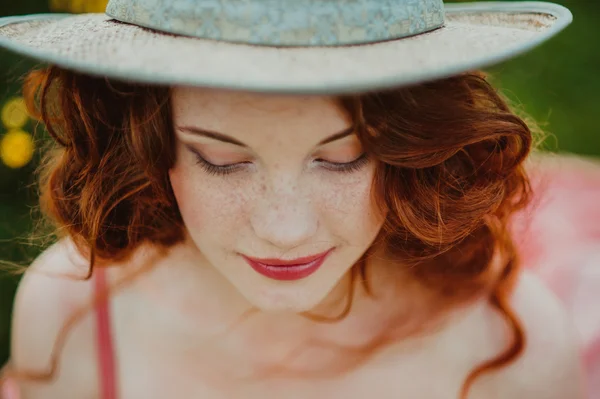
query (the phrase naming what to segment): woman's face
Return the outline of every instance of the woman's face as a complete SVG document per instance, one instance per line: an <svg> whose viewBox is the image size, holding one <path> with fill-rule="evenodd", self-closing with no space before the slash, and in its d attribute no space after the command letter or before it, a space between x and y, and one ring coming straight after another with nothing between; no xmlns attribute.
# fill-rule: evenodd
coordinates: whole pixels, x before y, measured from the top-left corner
<svg viewBox="0 0 600 399"><path fill-rule="evenodd" d="M253 94L194 88L174 88L172 98L177 160L169 175L176 199L191 242L197 247L205 260L213 267L253 305L265 311L288 310L298 312L309 310L322 302L370 245L380 230L384 217L378 214L370 194L375 164L364 156L358 138L353 133L351 120L331 98L312 96L299 97ZM325 255L311 262L300 265L268 265L321 254ZM248 259L257 257L261 262Z"/></svg>

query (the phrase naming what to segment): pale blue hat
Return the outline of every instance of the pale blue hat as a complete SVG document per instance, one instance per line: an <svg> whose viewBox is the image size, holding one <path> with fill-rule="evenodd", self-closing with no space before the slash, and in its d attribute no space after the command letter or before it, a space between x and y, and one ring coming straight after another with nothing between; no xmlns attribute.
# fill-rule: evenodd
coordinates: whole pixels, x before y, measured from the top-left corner
<svg viewBox="0 0 600 399"><path fill-rule="evenodd" d="M443 0L110 0L104 14L41 14L0 18L0 46L29 57L88 74L148 83L197 86L266 92L318 94L337 94L384 89L446 77L491 65L528 51L558 33L572 21L572 14L564 6L543 2L481 2L443 5Z"/></svg>

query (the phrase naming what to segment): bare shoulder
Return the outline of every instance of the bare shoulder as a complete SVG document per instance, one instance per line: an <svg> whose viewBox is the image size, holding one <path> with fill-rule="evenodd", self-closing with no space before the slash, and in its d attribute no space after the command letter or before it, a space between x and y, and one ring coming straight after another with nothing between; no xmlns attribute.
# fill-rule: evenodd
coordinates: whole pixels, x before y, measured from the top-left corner
<svg viewBox="0 0 600 399"><path fill-rule="evenodd" d="M526 347L523 353L513 364L498 372L492 384L497 392L502 392L502 398L577 399L583 399L582 369L579 358L578 339L571 320L556 295L540 280L533 273L525 271L521 276L512 298L512 306L523 326L526 338Z"/></svg>
<svg viewBox="0 0 600 399"><path fill-rule="evenodd" d="M63 329L75 312L82 308L90 298L91 282L83 280L87 272L85 261L78 256L70 240L62 240L45 250L31 265L20 282L15 299L13 314L11 352L11 364L19 372L33 373L48 371L55 345ZM26 398L41 398L65 397L68 374L68 367L61 367L70 347L77 344L70 338L58 357L59 365L57 373L51 382L30 384L26 382L21 383ZM71 396L76 389L76 386L69 384L68 392Z"/></svg>

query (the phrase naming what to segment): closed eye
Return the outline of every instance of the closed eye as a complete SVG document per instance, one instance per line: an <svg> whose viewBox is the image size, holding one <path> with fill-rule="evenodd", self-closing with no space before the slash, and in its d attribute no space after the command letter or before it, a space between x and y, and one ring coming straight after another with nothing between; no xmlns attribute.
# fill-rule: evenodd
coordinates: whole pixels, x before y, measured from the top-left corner
<svg viewBox="0 0 600 399"><path fill-rule="evenodd" d="M223 176L231 174L235 172L241 168L247 162L222 165L215 165L209 162L205 159L198 153L195 151L191 151L195 154L197 164L201 166L208 174L212 175Z"/></svg>
<svg viewBox="0 0 600 399"><path fill-rule="evenodd" d="M369 159L366 151L354 160L346 163L337 163L319 159L315 161L323 163L325 168L332 171L337 172L350 173L358 170L368 163Z"/></svg>
<svg viewBox="0 0 600 399"><path fill-rule="evenodd" d="M224 165L216 165L209 162L196 151L192 149L189 150L195 155L196 163L202 167L208 174L218 176L224 176L232 174L243 169L245 164L250 164L250 162L243 162ZM369 159L366 153L362 153L359 157L352 161L345 163L340 163L332 162L321 159L316 159L315 162L323 165L323 168L329 171L345 173L350 173L358 170L368 163Z"/></svg>

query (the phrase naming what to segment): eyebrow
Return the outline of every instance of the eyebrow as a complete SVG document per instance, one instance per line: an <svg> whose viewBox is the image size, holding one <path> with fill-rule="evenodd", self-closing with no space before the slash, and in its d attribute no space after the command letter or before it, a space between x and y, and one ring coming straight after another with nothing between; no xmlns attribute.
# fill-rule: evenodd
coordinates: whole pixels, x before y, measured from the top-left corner
<svg viewBox="0 0 600 399"><path fill-rule="evenodd" d="M185 126L177 127L178 130L201 136L209 138L223 142L233 144L245 148L249 148L249 146L234 138L225 134L214 131L203 129L197 127ZM356 127L352 126L345 129L326 138L318 143L318 146L324 145L341 139L346 137L354 133Z"/></svg>

